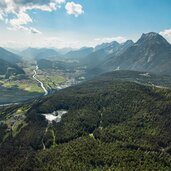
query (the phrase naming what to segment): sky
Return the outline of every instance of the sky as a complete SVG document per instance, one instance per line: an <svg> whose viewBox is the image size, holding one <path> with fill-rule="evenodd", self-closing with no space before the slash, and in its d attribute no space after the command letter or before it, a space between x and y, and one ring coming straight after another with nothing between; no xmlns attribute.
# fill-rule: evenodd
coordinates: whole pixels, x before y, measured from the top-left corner
<svg viewBox="0 0 171 171"><path fill-rule="evenodd" d="M163 36L171 43L171 0L72 0L5 0L0 0L0 46L12 48L39 47L48 47L63 48L67 47L78 48L85 46L94 46L103 42L117 41L121 43L129 39L136 41L140 37L142 33L153 32L159 33Z"/></svg>

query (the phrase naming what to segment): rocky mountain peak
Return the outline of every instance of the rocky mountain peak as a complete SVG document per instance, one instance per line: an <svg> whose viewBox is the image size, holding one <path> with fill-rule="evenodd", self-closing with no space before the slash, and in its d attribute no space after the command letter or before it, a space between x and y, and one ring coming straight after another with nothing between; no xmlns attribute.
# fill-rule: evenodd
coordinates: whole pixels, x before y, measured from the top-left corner
<svg viewBox="0 0 171 171"><path fill-rule="evenodd" d="M154 32L150 32L145 34L143 33L141 37L136 43L136 45L142 45L142 44L146 45L155 44L161 45L164 46L162 45L169 47L170 45L165 38L160 35L160 34Z"/></svg>

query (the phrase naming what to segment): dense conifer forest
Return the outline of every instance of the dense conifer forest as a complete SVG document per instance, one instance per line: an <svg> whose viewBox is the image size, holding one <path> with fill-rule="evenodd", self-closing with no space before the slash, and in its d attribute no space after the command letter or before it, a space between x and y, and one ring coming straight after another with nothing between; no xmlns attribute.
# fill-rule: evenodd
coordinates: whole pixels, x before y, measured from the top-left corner
<svg viewBox="0 0 171 171"><path fill-rule="evenodd" d="M15 113L22 108L25 116L24 123L19 125L17 129L7 132L7 125L1 124L1 130L0 163L2 170L171 170L171 137L170 133L171 129L171 92L169 88L164 88L142 84L132 81L125 81L121 79L116 79L116 72L105 75L103 75L94 79L73 87L71 87L28 104L20 105L12 107L1 108L1 119ZM65 110L69 112L63 116L60 122L48 122L42 114L47 113L51 113L58 110ZM129 80L134 79L131 75Z"/></svg>

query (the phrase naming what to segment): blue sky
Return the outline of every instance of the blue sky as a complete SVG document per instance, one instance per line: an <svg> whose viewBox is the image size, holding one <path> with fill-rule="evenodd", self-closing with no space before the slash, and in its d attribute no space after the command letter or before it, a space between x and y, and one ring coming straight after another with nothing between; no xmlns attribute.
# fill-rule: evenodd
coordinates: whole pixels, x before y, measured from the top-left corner
<svg viewBox="0 0 171 171"><path fill-rule="evenodd" d="M171 27L171 0L80 0L75 2L81 3L84 8L84 14L76 18L73 16L69 16L63 11L57 11L47 16L45 15L47 22L49 19L49 25L46 26L46 22L40 22L42 27L49 29L53 32L53 27L60 30L64 30L77 32L96 35L96 36L103 35L130 35L139 34L143 32L154 31L158 32L167 28ZM41 13L39 18L41 21Z"/></svg>
<svg viewBox="0 0 171 171"><path fill-rule="evenodd" d="M3 17L0 23L2 37L7 39L6 45L4 42L0 42L2 45L11 46L16 40L19 46L29 46L30 43L34 46L54 46L59 47L71 46L76 47L89 45L91 46L106 41L117 40L121 42L127 39L132 39L135 41L140 37L142 33L150 32L152 31L160 33L169 41L171 41L171 0L72 0L74 2L61 0L58 4L61 8L58 8L47 10L43 8L42 4L43 0L39 0L39 8L35 8L35 4L31 4L31 9L27 9L30 4L26 4L26 0L21 0L23 4L19 4L21 8L21 16L16 16L15 9L9 13L8 11L8 17ZM10 22L14 17L19 19L13 22ZM5 12L4 7L0 5L0 9ZM48 7L49 7L49 4L43 4ZM67 9L65 6L69 4ZM27 20L25 23L23 18ZM46 0L49 1L56 1L54 0ZM24 36L25 41L22 40ZM77 5L76 10L74 7Z"/></svg>

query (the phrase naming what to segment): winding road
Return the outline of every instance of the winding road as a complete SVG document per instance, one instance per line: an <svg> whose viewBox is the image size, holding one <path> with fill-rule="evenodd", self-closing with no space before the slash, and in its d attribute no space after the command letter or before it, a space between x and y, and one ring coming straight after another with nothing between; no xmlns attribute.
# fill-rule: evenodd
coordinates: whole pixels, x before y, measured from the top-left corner
<svg viewBox="0 0 171 171"><path fill-rule="evenodd" d="M42 82L37 78L36 78L38 67L36 64L36 68L37 69L33 70L34 74L33 77L36 81L40 83L41 87L43 90L45 94L44 95L44 96L48 95L48 92L43 83L44 82Z"/></svg>

